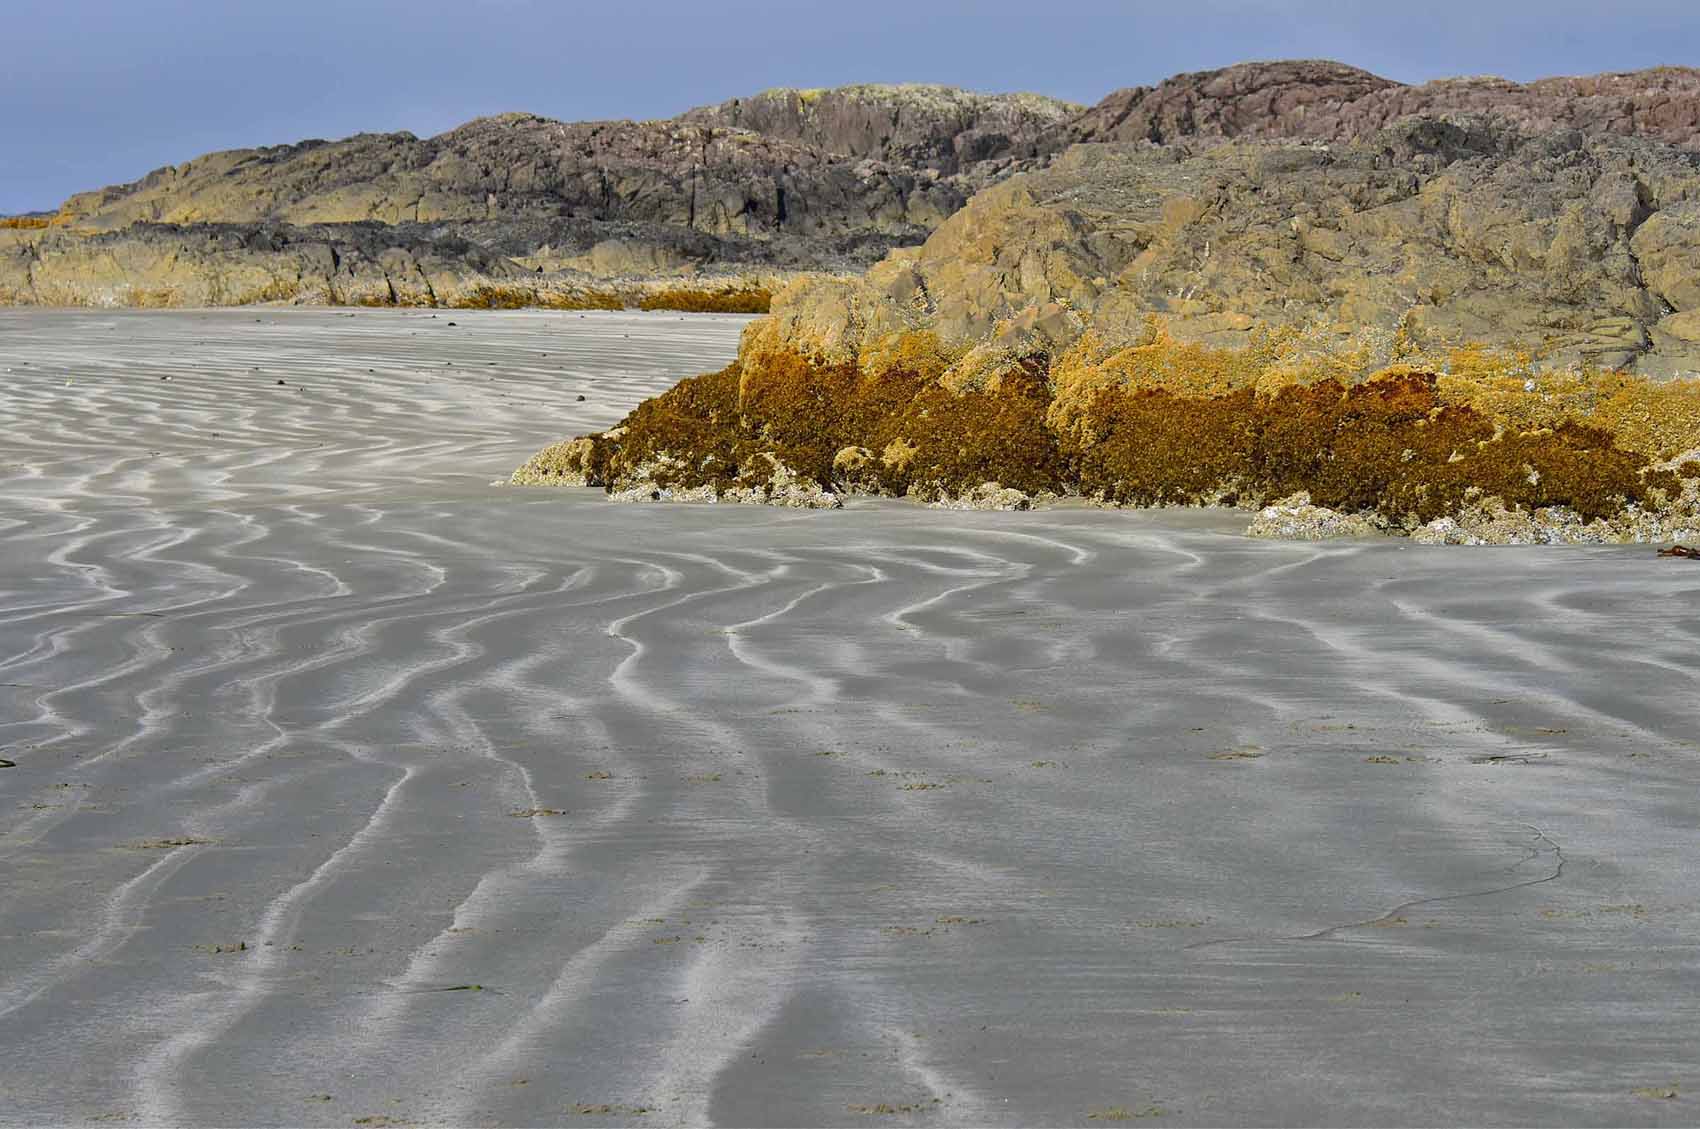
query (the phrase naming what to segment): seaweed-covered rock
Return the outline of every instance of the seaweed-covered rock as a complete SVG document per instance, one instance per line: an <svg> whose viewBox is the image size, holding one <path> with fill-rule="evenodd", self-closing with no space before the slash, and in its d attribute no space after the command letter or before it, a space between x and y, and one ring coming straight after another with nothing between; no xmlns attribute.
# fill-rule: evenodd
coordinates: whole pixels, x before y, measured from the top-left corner
<svg viewBox="0 0 1700 1129"><path fill-rule="evenodd" d="M1544 88L1540 110L1525 88L1497 90L1520 110L1498 115L1480 84L1447 88L1467 113L1378 119L1375 131L1342 127L1343 144L1256 139L1398 94L1397 85L1337 66L1294 64L1188 77L1091 136L1112 136L1128 122L1142 140L1077 144L1047 164L980 192L917 247L894 251L859 277L802 280L774 295L771 314L748 327L733 370L686 382L632 414L620 439L597 438L590 458L611 490L656 465L676 489L710 488L720 495L766 486L775 464L833 494L867 492L978 505L1003 493L1074 495L1114 505L1278 504L1258 529L1295 535L1381 527L1433 537L1641 537L1676 529L1693 509L1695 469L1662 461L1700 445L1700 297L1700 154L1657 140L1572 127L1592 112L1680 141L1693 75L1659 71L1644 82ZM1637 100L1643 87L1669 95L1669 113Z"/></svg>
<svg viewBox="0 0 1700 1129"><path fill-rule="evenodd" d="M587 482L623 498L699 497L819 505L850 494L905 496L954 508L1022 508L1045 496L1076 496L1114 505L1273 505L1253 526L1260 533L1290 536L1357 534L1383 528L1410 531L1447 518L1457 521L1490 496L1509 511L1571 513L1580 522L1673 522L1694 509L1700 462L1665 460L1621 444L1616 434L1561 410L1532 429L1489 397L1472 404L1473 384L1461 374L1446 385L1436 374L1396 368L1359 382L1286 371L1275 381L1245 361L1263 354L1160 342L1138 348L1159 358L1117 369L1119 357L1071 354L1061 366L1036 353L982 383L956 383L945 357L918 364L934 337L885 351L894 367L875 369L793 353L755 352L722 372L692 378L639 407L618 428L542 452L520 472L524 481ZM1200 385L1165 380L1170 351L1220 378ZM1665 385L1671 394L1700 404L1700 381ZM1059 412L1058 400L1074 383L1091 388ZM1607 387L1626 378L1606 373Z"/></svg>

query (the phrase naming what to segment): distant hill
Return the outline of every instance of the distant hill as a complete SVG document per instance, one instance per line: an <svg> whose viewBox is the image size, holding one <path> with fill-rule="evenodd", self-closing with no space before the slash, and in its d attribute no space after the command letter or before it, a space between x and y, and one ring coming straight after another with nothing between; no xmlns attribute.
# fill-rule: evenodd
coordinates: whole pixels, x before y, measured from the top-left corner
<svg viewBox="0 0 1700 1129"><path fill-rule="evenodd" d="M1593 133L1648 137L1681 147L1700 147L1700 69L1673 67L1582 77L1554 77L1522 85L1495 77L1445 79L1418 85L1406 85L1330 60L1238 64L1224 69L1177 75L1157 85L1118 90L1072 120L1065 129L1070 140L1093 142L1130 141L1172 142L1184 137L1285 138L1337 141L1366 138L1404 118L1468 113L1493 115L1530 132L1567 128Z"/></svg>
<svg viewBox="0 0 1700 1129"><path fill-rule="evenodd" d="M1677 68L1522 84L1496 79L1455 79L1409 87L1337 62L1248 63L1119 91L1088 108L1033 94L981 94L935 85L861 85L822 90L777 89L686 112L673 120L566 123L519 113L479 119L430 139L399 132L215 153L156 170L139 180L72 196L53 217L0 221L0 302L92 305L229 303L265 301L455 304L573 303L598 286L636 281L762 287L800 271L859 271L893 248L918 244L982 188L1048 165L1070 145L1295 138L1334 142L1366 138L1406 117L1489 116L1522 130L1641 136L1679 147L1700 146L1700 71Z"/></svg>

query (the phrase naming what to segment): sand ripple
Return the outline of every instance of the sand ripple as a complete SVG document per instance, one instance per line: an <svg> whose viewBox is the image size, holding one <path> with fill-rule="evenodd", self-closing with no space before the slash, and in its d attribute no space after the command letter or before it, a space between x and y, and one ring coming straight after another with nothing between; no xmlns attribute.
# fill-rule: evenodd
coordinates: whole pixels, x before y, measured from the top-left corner
<svg viewBox="0 0 1700 1129"><path fill-rule="evenodd" d="M1461 551L1389 544L1293 545L1241 540L1235 520L1187 513L940 513L880 502L831 513L610 505L596 493L493 486L537 446L611 421L678 375L725 363L740 319L607 315L242 311L108 314L0 311L0 758L0 1025L0 1123L1057 1123L1149 1114L1169 1123L1691 1122L1700 1072L1691 1001L1700 985L1694 835L1700 569L1631 549Z"/></svg>

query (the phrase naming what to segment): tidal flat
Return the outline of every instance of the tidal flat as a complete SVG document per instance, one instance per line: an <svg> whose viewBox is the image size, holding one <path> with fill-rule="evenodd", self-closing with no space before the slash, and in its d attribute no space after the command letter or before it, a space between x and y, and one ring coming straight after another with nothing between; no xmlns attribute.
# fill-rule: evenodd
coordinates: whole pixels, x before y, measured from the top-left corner
<svg viewBox="0 0 1700 1129"><path fill-rule="evenodd" d="M613 424L643 398L730 361L746 318L720 315L248 309L219 311L0 311L0 766L0 1028L0 1124L555 1124L1692 1124L1700 1119L1700 662L1700 567L1637 547L1458 549L1390 539L1300 544L1244 539L1245 515L1204 511L947 512L870 499L837 511L610 503L598 491L501 485L541 445Z"/></svg>

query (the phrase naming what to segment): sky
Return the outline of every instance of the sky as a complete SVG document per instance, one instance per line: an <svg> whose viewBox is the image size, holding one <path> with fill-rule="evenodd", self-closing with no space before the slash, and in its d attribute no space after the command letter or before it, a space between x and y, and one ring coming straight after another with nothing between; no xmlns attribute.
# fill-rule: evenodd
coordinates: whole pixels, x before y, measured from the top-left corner
<svg viewBox="0 0 1700 1129"><path fill-rule="evenodd" d="M1490 73L1515 79L1700 63L1700 0L1254 0L620 0L0 0L0 214L53 209L70 193L132 180L155 168L216 150L402 129L427 137L478 116L519 109L565 120L660 117L770 87L906 81L938 82L987 91L1031 90L1089 104L1116 88L1153 83L1172 74L1257 59L1332 58L1405 82Z"/></svg>

